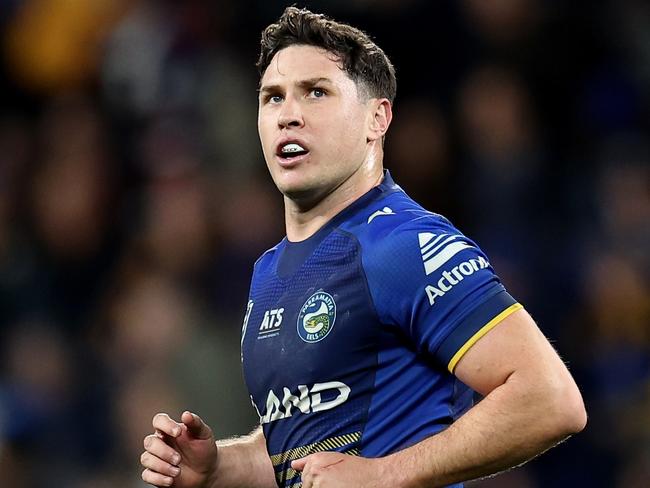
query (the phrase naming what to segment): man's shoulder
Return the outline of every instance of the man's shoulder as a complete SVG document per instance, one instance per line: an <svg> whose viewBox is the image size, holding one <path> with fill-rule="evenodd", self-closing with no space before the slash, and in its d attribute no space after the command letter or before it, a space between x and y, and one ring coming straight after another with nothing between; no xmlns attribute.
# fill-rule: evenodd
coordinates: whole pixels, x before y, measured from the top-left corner
<svg viewBox="0 0 650 488"><path fill-rule="evenodd" d="M254 270L256 271L269 265L277 255L279 250L284 244L286 239L282 239L282 240L272 247L263 252L257 259L254 264Z"/></svg>
<svg viewBox="0 0 650 488"><path fill-rule="evenodd" d="M419 234L452 234L459 233L447 218L437 213L426 210L404 193L399 191L378 199L344 223L339 228L344 231L354 235L361 245L364 252L379 252L396 247L400 247L414 238L417 240Z"/></svg>

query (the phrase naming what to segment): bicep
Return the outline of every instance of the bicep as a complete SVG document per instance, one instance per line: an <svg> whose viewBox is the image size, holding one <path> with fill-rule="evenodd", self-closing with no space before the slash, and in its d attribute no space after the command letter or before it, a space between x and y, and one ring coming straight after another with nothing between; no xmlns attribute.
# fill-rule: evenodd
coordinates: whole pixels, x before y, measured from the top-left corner
<svg viewBox="0 0 650 488"><path fill-rule="evenodd" d="M539 329L532 318L525 310L521 309L507 317L472 346L457 363L454 374L468 386L484 396L506 382L511 375L516 374L547 380L555 378L560 381L571 378L563 363L551 345Z"/></svg>

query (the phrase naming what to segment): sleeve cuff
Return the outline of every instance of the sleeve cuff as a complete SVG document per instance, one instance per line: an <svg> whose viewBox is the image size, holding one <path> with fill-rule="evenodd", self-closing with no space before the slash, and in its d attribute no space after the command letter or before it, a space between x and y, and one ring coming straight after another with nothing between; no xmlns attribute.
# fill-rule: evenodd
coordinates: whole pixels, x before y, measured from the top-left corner
<svg viewBox="0 0 650 488"><path fill-rule="evenodd" d="M447 364L447 368L452 374L460 359L476 342L504 319L519 309L524 308L513 297L503 290L480 305L461 321L454 330L445 340L438 349L438 356Z"/></svg>

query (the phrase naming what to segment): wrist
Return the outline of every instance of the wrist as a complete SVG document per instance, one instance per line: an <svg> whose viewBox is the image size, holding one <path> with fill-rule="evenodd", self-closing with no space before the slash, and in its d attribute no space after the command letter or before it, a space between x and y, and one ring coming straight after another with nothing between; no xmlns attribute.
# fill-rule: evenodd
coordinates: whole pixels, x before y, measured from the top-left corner
<svg viewBox="0 0 650 488"><path fill-rule="evenodd" d="M407 478L408 472L402 459L397 454L392 454L384 457L374 459L376 463L375 469L381 482L381 486L396 488L410 488L413 486Z"/></svg>
<svg viewBox="0 0 650 488"><path fill-rule="evenodd" d="M206 477L204 481L201 485L201 488L219 488L223 484L219 482L220 477L219 474L220 469L223 469L222 465L224 460L224 451L221 447L220 449L218 441L215 443L216 449L214 462L212 463L211 468L206 474Z"/></svg>

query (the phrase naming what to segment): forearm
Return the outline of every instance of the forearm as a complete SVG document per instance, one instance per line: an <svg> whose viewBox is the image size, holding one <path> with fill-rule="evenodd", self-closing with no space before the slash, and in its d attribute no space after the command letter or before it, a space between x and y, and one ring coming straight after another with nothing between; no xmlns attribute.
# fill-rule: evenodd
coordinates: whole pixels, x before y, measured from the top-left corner
<svg viewBox="0 0 650 488"><path fill-rule="evenodd" d="M246 437L217 441L218 453L216 474L210 488L277 488L273 467L267 452L264 437L260 428Z"/></svg>
<svg viewBox="0 0 650 488"><path fill-rule="evenodd" d="M529 388L531 378L521 378L513 375L446 430L411 447L386 458L387 466L399 466L401 469L387 470L400 476L392 486L415 487L443 486L449 484L484 477L518 465L548 449L572 433L581 430L584 424L580 412L580 405L574 406L572 392L555 391L550 393L547 387Z"/></svg>

